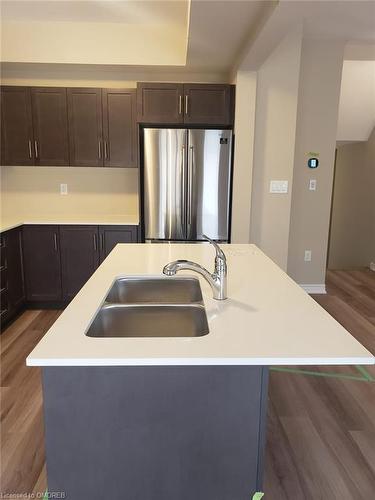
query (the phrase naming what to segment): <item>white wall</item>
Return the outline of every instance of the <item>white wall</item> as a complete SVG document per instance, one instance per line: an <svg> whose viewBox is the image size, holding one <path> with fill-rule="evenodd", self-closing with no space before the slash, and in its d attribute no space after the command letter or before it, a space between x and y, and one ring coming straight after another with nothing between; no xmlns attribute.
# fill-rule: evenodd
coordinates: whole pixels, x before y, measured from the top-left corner
<svg viewBox="0 0 375 500"><path fill-rule="evenodd" d="M375 61L344 61L342 73L342 80L340 96L337 136L337 141L367 141L371 132L375 125Z"/></svg>
<svg viewBox="0 0 375 500"><path fill-rule="evenodd" d="M111 65L51 64L1 63L1 83L5 85L48 86L118 88L135 88L137 83L142 81L159 82L186 82L219 83L228 83L229 79L227 73L211 73L193 72L181 67L174 70L170 67L166 68L154 68L150 71L148 67L131 67Z"/></svg>
<svg viewBox="0 0 375 500"><path fill-rule="evenodd" d="M332 189L332 184L344 42L331 40L319 40L302 37L302 30L297 30L287 36L273 52L258 71L256 103L255 137L250 226L250 241L255 243L300 284L324 284L325 276ZM289 194L269 194L270 180L289 180ZM308 152L319 152L320 167L312 172L307 166ZM317 191L308 191L309 178L317 179ZM304 250L312 250L312 262L304 262Z"/></svg>
<svg viewBox="0 0 375 500"><path fill-rule="evenodd" d="M29 167L1 166L1 217L3 221L45 218L49 216L66 216L81 217L100 214L104 216L119 215L128 215L138 218L138 169L134 168L37 167ZM60 183L66 183L68 187L68 195L60 196Z"/></svg>
<svg viewBox="0 0 375 500"><path fill-rule="evenodd" d="M232 211L232 226L231 237L233 243L248 243L250 238L250 216L253 164L254 130L256 94L256 72L244 71L238 71L236 79L236 98L235 121L235 148L233 182Z"/></svg>
<svg viewBox="0 0 375 500"><path fill-rule="evenodd" d="M66 6L68 19L60 21L61 15L43 19L7 19L2 19L1 41L2 45L1 61L32 63L114 64L131 65L184 65L186 61L186 51L187 19L183 22L171 22L156 18L151 21L126 22L119 16L110 22L99 18L86 21L85 16L69 18L69 7ZM48 2L40 2L44 8L44 13L53 11ZM77 9L78 4L83 5L87 2L71 2L73 8ZM108 2L109 10L117 2ZM185 1L182 9L187 10L188 5ZM101 7L105 7L105 1Z"/></svg>
<svg viewBox="0 0 375 500"><path fill-rule="evenodd" d="M256 244L279 265L285 270L287 265L290 211L291 203L291 190L286 194L269 194L269 188L270 180L287 180L291 189L293 173L300 63L302 36L302 30L298 29L285 38L264 63L258 72L256 112L254 158L250 234L251 242Z"/></svg>
<svg viewBox="0 0 375 500"><path fill-rule="evenodd" d="M337 150L333 196L328 268L333 269L348 269L369 266L370 262L375 262L375 127L368 141L352 143L340 146Z"/></svg>
<svg viewBox="0 0 375 500"><path fill-rule="evenodd" d="M344 41L304 39L302 48L301 71L298 101L298 110L291 212L288 260L288 274L300 284L324 284L325 278L333 176L341 76L343 60ZM314 170L307 168L307 161L310 151L319 153L320 166ZM317 191L309 191L308 187L310 178L317 179ZM304 262L304 250L312 250L312 262Z"/></svg>

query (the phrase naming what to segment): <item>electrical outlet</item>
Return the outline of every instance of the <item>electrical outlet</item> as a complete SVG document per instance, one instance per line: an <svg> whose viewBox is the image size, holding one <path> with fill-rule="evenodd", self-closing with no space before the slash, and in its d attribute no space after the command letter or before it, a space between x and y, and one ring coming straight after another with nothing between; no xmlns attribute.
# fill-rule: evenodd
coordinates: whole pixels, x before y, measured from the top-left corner
<svg viewBox="0 0 375 500"><path fill-rule="evenodd" d="M305 262L310 262L312 259L312 254L311 250L305 250L304 259Z"/></svg>
<svg viewBox="0 0 375 500"><path fill-rule="evenodd" d="M67 195L68 193L68 185L63 183L61 184L60 185L60 194L63 195Z"/></svg>
<svg viewBox="0 0 375 500"><path fill-rule="evenodd" d="M314 179L310 179L309 184L309 190L311 191L315 191L317 187L317 181Z"/></svg>

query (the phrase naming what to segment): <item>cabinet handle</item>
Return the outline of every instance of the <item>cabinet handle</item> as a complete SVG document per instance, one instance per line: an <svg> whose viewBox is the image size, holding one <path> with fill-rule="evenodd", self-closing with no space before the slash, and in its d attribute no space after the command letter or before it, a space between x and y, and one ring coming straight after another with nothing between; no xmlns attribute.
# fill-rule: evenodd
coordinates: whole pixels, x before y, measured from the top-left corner
<svg viewBox="0 0 375 500"><path fill-rule="evenodd" d="M28 142L29 152L29 158L32 159L32 144L30 138Z"/></svg>
<svg viewBox="0 0 375 500"><path fill-rule="evenodd" d="M97 245L97 235L95 234L93 235L93 239L94 251L96 252L98 248Z"/></svg>
<svg viewBox="0 0 375 500"><path fill-rule="evenodd" d="M98 156L100 160L102 158L101 147L101 142L99 139L98 144Z"/></svg>
<svg viewBox="0 0 375 500"><path fill-rule="evenodd" d="M188 108L189 96L187 95L185 95L185 114L188 115Z"/></svg>
<svg viewBox="0 0 375 500"><path fill-rule="evenodd" d="M179 113L181 116L182 112L182 95L179 95Z"/></svg>
<svg viewBox="0 0 375 500"><path fill-rule="evenodd" d="M39 156L38 153L38 144L36 140L34 140L35 156L35 157L37 160Z"/></svg>
<svg viewBox="0 0 375 500"><path fill-rule="evenodd" d="M104 141L104 153L105 159L108 159L108 148L107 141Z"/></svg>
<svg viewBox="0 0 375 500"><path fill-rule="evenodd" d="M57 235L58 234L54 233L54 249L56 253L58 251L57 240Z"/></svg>

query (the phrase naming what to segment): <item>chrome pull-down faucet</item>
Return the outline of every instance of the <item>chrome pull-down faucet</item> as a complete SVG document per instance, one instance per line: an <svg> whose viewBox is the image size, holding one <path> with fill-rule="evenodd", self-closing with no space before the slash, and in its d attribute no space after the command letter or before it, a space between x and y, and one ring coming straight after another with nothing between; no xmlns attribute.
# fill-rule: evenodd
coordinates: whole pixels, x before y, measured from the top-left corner
<svg viewBox="0 0 375 500"><path fill-rule="evenodd" d="M213 294L213 298L219 300L223 300L227 298L227 267L226 256L218 244L205 235L202 236L214 246L216 251L214 272L212 274L202 266L194 262L186 260L178 260L168 263L163 269L163 273L168 276L174 276L179 270L190 270L201 274L211 286Z"/></svg>

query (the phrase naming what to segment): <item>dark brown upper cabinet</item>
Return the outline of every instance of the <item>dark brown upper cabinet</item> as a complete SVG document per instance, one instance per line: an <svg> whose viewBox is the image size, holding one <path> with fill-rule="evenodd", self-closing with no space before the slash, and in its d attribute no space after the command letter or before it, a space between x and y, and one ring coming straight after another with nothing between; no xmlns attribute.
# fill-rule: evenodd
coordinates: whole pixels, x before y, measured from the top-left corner
<svg viewBox="0 0 375 500"><path fill-rule="evenodd" d="M87 167L91 166L103 166L104 148L102 138L102 108L101 89L95 88L67 88L68 103L69 138L70 152L70 165Z"/></svg>
<svg viewBox="0 0 375 500"><path fill-rule="evenodd" d="M1 161L3 165L18 165L26 166L34 164L34 142L32 122L32 113L30 88L26 87L1 87L1 140L2 144L1 151Z"/></svg>
<svg viewBox="0 0 375 500"><path fill-rule="evenodd" d="M136 115L136 89L102 89L103 118L103 143L104 166L109 167L137 167L137 138Z"/></svg>
<svg viewBox="0 0 375 500"><path fill-rule="evenodd" d="M33 147L34 151L35 165L48 166L54 166L69 165L68 127L67 112L67 94L65 88L37 87L31 89L34 139Z"/></svg>
<svg viewBox="0 0 375 500"><path fill-rule="evenodd" d="M99 263L99 255L98 226L82 226L76 225L68 226L60 226L61 276L62 274L62 296L63 300L69 300L73 298L95 271Z"/></svg>
<svg viewBox="0 0 375 500"><path fill-rule="evenodd" d="M138 122L149 124L176 124L229 126L233 125L234 113L234 86L222 84L174 84L152 83L138 83L137 91L138 112L137 116Z"/></svg>
<svg viewBox="0 0 375 500"><path fill-rule="evenodd" d="M138 83L137 88L137 116L139 122L154 124L180 124L184 122L183 107L184 109L183 94L183 84L161 83Z"/></svg>
<svg viewBox="0 0 375 500"><path fill-rule="evenodd" d="M40 301L58 301L62 299L61 287L60 251L59 244L59 227L54 225L32 225L23 227L23 253L25 273L26 293L26 297L27 301L35 302Z"/></svg>
<svg viewBox="0 0 375 500"><path fill-rule="evenodd" d="M234 90L233 86L220 84L216 85L210 84L184 84L184 123L189 124L218 125L225 126L229 126L233 124L234 104Z"/></svg>
<svg viewBox="0 0 375 500"><path fill-rule="evenodd" d="M136 167L138 162L136 107L136 89L117 89L42 87L11 87L3 86L1 90L1 165L32 165L59 166L64 165L79 166Z"/></svg>

